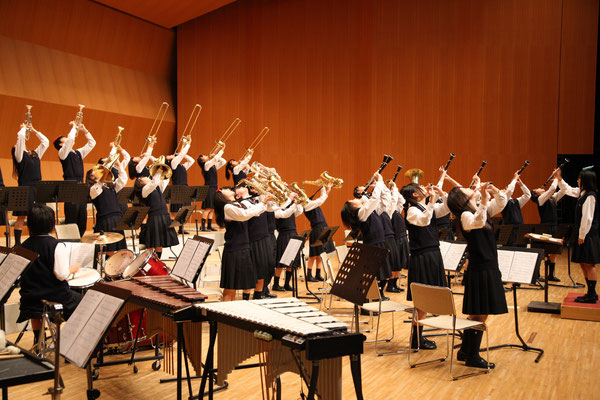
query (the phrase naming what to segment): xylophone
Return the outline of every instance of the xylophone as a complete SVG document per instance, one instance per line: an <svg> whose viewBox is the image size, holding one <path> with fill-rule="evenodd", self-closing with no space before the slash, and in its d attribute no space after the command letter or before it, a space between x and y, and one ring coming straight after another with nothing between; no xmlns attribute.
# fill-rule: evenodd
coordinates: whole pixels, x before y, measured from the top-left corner
<svg viewBox="0 0 600 400"><path fill-rule="evenodd" d="M352 374L357 398L362 400L360 355L363 351L364 334L348 333L346 324L295 298L279 298L248 301L238 301L202 304L195 304L174 314L175 320L208 321L210 325L210 342L200 389L200 398L203 397L205 385L209 383L209 398L212 399L212 383L217 371L216 381L218 385L222 385L230 372L243 361L257 354L268 353L263 359L269 360L267 379L273 380L286 371L299 373L309 388L308 399L313 399L317 392L322 400L341 399L341 357L346 355L350 356ZM218 326L219 333L218 362L218 370L214 369L214 350ZM326 379L318 380L320 368ZM269 348L261 344L266 340L270 342Z"/></svg>

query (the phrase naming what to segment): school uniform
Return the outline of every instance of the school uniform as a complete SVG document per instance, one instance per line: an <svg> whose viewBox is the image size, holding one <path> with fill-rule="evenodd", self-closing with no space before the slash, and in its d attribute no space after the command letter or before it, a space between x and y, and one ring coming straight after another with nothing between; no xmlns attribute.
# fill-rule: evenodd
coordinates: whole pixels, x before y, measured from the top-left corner
<svg viewBox="0 0 600 400"><path fill-rule="evenodd" d="M246 178L249 171L249 162L253 156L250 154L239 163L238 165L233 168L232 175L234 186L237 186L240 182Z"/></svg>
<svg viewBox="0 0 600 400"><path fill-rule="evenodd" d="M67 136L62 146L58 152L63 171L63 179L66 181L75 181L79 183L84 183L84 171L83 160L91 151L95 147L96 142L90 132L86 130L84 134L87 140L87 144L77 150L73 150L77 132L77 128L73 126ZM78 225L80 236L84 236L87 226L87 203L78 203L64 202L65 224L74 223Z"/></svg>
<svg viewBox="0 0 600 400"><path fill-rule="evenodd" d="M28 267L21 277L20 282L20 314L16 322L21 322L31 319L41 319L43 310L42 299L63 304L64 318L68 319L77 306L81 299L81 295L71 290L66 279L69 274L68 251L64 243L59 243L57 239L49 235L34 235L23 242L22 247L36 253L40 256Z"/></svg>
<svg viewBox="0 0 600 400"><path fill-rule="evenodd" d="M188 186L188 171L190 167L194 164L195 160L187 154L191 145L187 144L183 148L180 154L176 155L170 162L170 166L172 170L172 174L171 181L173 185ZM171 203L170 208L170 212L178 212L181 207L191 203L177 204Z"/></svg>
<svg viewBox="0 0 600 400"><path fill-rule="evenodd" d="M310 201L304 206L304 214L310 223L311 231L309 239L309 257L314 257L319 256L324 252L328 254L335 251L335 247L332 241L330 241L324 246L311 246L316 242L320 235L328 226L323 213L320 207L327 199L328 195L325 188L323 187L318 199Z"/></svg>
<svg viewBox="0 0 600 400"><path fill-rule="evenodd" d="M392 192L393 198L396 198L396 206L392 216L392 225L394 232L399 255L399 265L403 268L408 268L410 251L409 247L408 234L405 220L402 214L404 208L405 200L403 196L399 193L396 186Z"/></svg>
<svg viewBox="0 0 600 400"><path fill-rule="evenodd" d="M269 270L266 280L266 282L270 282L275 273L275 269L277 264L277 240L275 235L276 225L276 221L274 211L269 211L265 214L267 214L267 223L269 235L270 243L271 243L272 257L273 263Z"/></svg>
<svg viewBox="0 0 600 400"><path fill-rule="evenodd" d="M252 263L256 272L256 280L262 279L265 280L269 277L270 271L275 267L275 255L273 251L267 214L273 208L267 208L267 211L251 218L247 222L248 234ZM242 202L248 209L256 204L258 198L242 200Z"/></svg>
<svg viewBox="0 0 600 400"><path fill-rule="evenodd" d="M392 223L392 219L393 211L396 205L396 201L393 197L391 190L386 186L382 184L381 198L380 205L376 211L381 220L385 239L384 243L385 243L384 247L391 251L388 256L389 263L391 267L391 271L400 271L402 267L401 264L400 255L396 240L395 234Z"/></svg>
<svg viewBox="0 0 600 400"><path fill-rule="evenodd" d="M202 172L206 186L210 186L206 197L202 205L202 209L214 209L214 199L218 186L218 177L217 170L224 166L226 164L226 160L221 157L225 151L221 150L212 158L203 164L201 158L198 158L198 163L202 168Z"/></svg>
<svg viewBox="0 0 600 400"><path fill-rule="evenodd" d="M144 244L147 248L164 247L170 247L178 244L179 242L176 231L170 226L171 220L165 199L162 193L168 184L168 180L162 180L159 170L153 178L151 182L145 185L142 189L142 204L150 208L148 212L148 216L144 233L140 232L140 242Z"/></svg>
<svg viewBox="0 0 600 400"><path fill-rule="evenodd" d="M223 253L221 268L221 276L220 287L224 289L230 289L245 290L254 288L256 285L257 278L251 254L247 221L256 216L260 215L266 211L266 207L262 202L246 208L238 203L224 205L225 230L225 243Z"/></svg>
<svg viewBox="0 0 600 400"><path fill-rule="evenodd" d="M276 260L278 268L285 268L288 266L279 263L286 249L290 239L298 235L295 219L303 213L303 207L299 204L293 204L288 207L285 206L274 212L276 228L278 232L278 234L276 241ZM297 269L300 265L300 257L299 253L290 266Z"/></svg>
<svg viewBox="0 0 600 400"><path fill-rule="evenodd" d="M498 256L494 230L491 224L491 217L503 209L508 199L505 193L500 192L486 205L480 204L475 213L466 211L461 214L460 221L461 230L467 242L467 248L469 264L464 276L464 288L463 313L470 315L480 315L503 314L508 312L504 289L498 264Z"/></svg>
<svg viewBox="0 0 600 400"><path fill-rule="evenodd" d="M412 300L412 296L410 288L410 283L415 282L437 286L447 286L446 276L444 269L443 260L439 246L439 236L437 230L436 218L449 214L449 210L446 204L446 195L444 195L444 201L442 204L432 203L425 205L418 203L407 208L406 223L409 235L409 246L410 252L408 272L407 296L407 300Z"/></svg>
<svg viewBox="0 0 600 400"><path fill-rule="evenodd" d="M148 150L137 163L131 159L128 165L128 173L130 178L135 180L139 177L150 177L150 174L148 164L149 162L154 163L155 159L151 154L152 149Z"/></svg>
<svg viewBox="0 0 600 400"><path fill-rule="evenodd" d="M554 179L548 190L538 196L532 197L532 201L537 205L538 211L540 218L540 223L549 225L550 229L550 233L555 234L558 226L558 219L557 202L566 194L561 190L557 192L558 180Z"/></svg>
<svg viewBox="0 0 600 400"><path fill-rule="evenodd" d="M26 216L34 203L36 194L36 184L42 180L40 161L42 157L49 145L48 139L41 133L35 133L40 142L39 146L33 152L28 152L26 148L26 139L25 141L26 128L21 128L17 135L17 141L13 158L18 177L18 186L25 186L29 187L29 202L27 211L17 211L12 214L16 216Z"/></svg>
<svg viewBox="0 0 600 400"><path fill-rule="evenodd" d="M517 240L517 236L519 228L523 223L523 219L521 209L529 200L531 197L531 193L527 187L523 184L519 185L523 193L518 199L512 199L511 197L514 191L517 181L513 179L507 187L506 190L508 201L502 212L503 224L512 224L513 226L512 230L507 243L508 246L513 245Z"/></svg>

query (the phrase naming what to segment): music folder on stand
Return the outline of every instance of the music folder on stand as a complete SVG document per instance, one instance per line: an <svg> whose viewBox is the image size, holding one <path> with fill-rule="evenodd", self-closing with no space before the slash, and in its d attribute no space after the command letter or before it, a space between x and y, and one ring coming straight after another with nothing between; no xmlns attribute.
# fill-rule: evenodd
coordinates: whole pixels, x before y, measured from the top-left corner
<svg viewBox="0 0 600 400"><path fill-rule="evenodd" d="M150 208L148 207L129 207L126 211L121 217L120 221L115 228L115 230L120 231L131 230L132 236L132 244L133 252L136 253L135 241L136 237L135 231L140 228L142 223L146 216Z"/></svg>

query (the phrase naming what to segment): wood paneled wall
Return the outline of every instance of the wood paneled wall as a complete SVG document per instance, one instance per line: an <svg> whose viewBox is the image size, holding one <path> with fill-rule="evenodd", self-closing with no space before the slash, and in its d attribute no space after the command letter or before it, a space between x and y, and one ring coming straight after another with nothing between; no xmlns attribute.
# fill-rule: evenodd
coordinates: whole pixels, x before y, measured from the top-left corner
<svg viewBox="0 0 600 400"><path fill-rule="evenodd" d="M178 118L184 121L196 101L204 107L195 132L194 154L207 151L235 116L244 122L228 142L227 157L237 158L265 124L272 131L256 152L255 159L278 170L287 182L314 179L324 170L345 180L345 188L334 193L324 207L329 225L340 224L339 211L356 184L363 184L379 165L384 152L396 158L384 175L390 177L398 162L407 169L417 167L425 171L424 182L437 182L439 168L453 151L457 156L449 173L466 185L483 159L489 162L481 177L503 187L527 158L532 164L522 176L525 183L534 188L543 183L555 164L558 139L559 79L576 75L593 89L595 74L580 74L581 69L594 71L596 58L579 51L582 58L569 63L571 55L561 49L561 29L574 29L578 18L585 13L587 28L578 31L590 45L597 40L590 21L597 20L597 1L556 0L456 1L352 1L319 0L255 1L242 0L178 27ZM578 134L592 137L593 119L581 119ZM524 210L527 221L537 221L537 210L530 204ZM593 109L593 96L575 100ZM559 98L566 111L574 96ZM201 174L191 174L193 182L202 183ZM575 45L579 41L572 36L567 42ZM563 17L566 9L573 16Z"/></svg>
<svg viewBox="0 0 600 400"><path fill-rule="evenodd" d="M160 131L156 154L171 152L175 138L174 86L175 70L175 35L173 31L162 28L89 1L67 0L52 2L33 0L5 0L0 3L0 75L0 131L6 135L6 145L0 149L0 158L4 159L2 165L10 165L10 148L16 140L16 134L25 114L25 104L32 104L33 124L51 140L69 131L68 122L74 118L77 111L77 104L85 104L84 122L97 140L97 145L85 162L95 162L109 153L108 143L115 138L118 126L125 127L123 145L133 155L137 155L150 128L161 103L166 100L172 106ZM44 179L61 179L61 169L44 164ZM58 162L57 152L52 146L44 156L44 162ZM14 184L10 172L3 169L6 184ZM75 146L82 146L85 140L82 134ZM37 146L35 137L27 147Z"/></svg>

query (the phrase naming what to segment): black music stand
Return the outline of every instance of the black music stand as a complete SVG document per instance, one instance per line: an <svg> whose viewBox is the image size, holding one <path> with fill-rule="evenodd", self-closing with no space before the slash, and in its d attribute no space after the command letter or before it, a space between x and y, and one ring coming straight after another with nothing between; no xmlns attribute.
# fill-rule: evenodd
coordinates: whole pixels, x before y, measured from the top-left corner
<svg viewBox="0 0 600 400"><path fill-rule="evenodd" d="M3 198L0 204L4 205L4 210L6 222L6 243L7 247L11 247L10 232L10 224L8 218L8 211L23 211L27 212L29 209L29 204L30 188L26 186L20 187L8 187L2 188Z"/></svg>
<svg viewBox="0 0 600 400"><path fill-rule="evenodd" d="M294 285L296 289L297 298L308 299L313 299L317 300L316 303L320 303L320 299L315 293L311 291L308 285L307 274L307 267L304 255L304 246L305 245L301 246L300 254L301 264L303 269L305 285L307 292L308 296L301 296L298 294L297 285ZM308 229L300 233L299 236L303 238L304 244L310 235L312 230ZM297 271L295 268L293 272L295 277L292 279L294 280L293 284L295 283L297 284L298 279L297 276Z"/></svg>
<svg viewBox="0 0 600 400"><path fill-rule="evenodd" d="M549 283L550 286L564 287L569 288L582 288L586 286L581 283L579 283L574 280L571 273L571 246L573 230L571 224L559 224L557 228L556 232L552 237L558 238L562 238L564 243L563 244L567 250L567 258L568 276L572 283L571 285L568 285L556 283Z"/></svg>
<svg viewBox="0 0 600 400"><path fill-rule="evenodd" d="M86 204L90 201L89 190L89 185L85 183L81 183L74 181L63 181L59 183L58 194L58 202L77 204ZM95 225L95 211L93 211L93 221ZM86 211L86 217L87 215L87 209Z"/></svg>
<svg viewBox="0 0 600 400"><path fill-rule="evenodd" d="M208 194L209 186L188 186L189 190L189 197L191 201L194 205L197 210L197 202L203 202ZM198 223L197 212L195 212L195 220L196 234L199 235L199 230Z"/></svg>
<svg viewBox="0 0 600 400"><path fill-rule="evenodd" d="M559 254L562 250L562 242L554 244L534 239L536 238L529 237L531 244L531 248L539 249L542 250L543 254L545 270L544 293L544 302L534 301L530 302L527 309L530 312L534 312L556 314L561 314L561 303L548 302L548 292L549 284L548 280L549 268L549 254Z"/></svg>
<svg viewBox="0 0 600 400"><path fill-rule="evenodd" d="M128 204L133 202L133 196L134 188L132 187L124 187L117 193L117 197L119 202L119 204Z"/></svg>
<svg viewBox="0 0 600 400"><path fill-rule="evenodd" d="M292 268L292 297L299 298L298 291L298 279L297 272L298 268L293 265L296 259L300 258L303 259L302 255L305 244L307 239L310 234L309 230L307 235L302 236L302 235L295 236L290 239L300 240L301 244L293 260L289 265L281 263L281 260L278 260L278 264L282 264L288 267ZM290 242L287 243L286 250L290 246ZM307 232L307 231L304 231L303 234ZM307 290L309 290L307 285Z"/></svg>
<svg viewBox="0 0 600 400"><path fill-rule="evenodd" d="M30 251L19 246L15 246L14 248L2 247L0 245L0 253L6 254L8 256L11 252L29 260L28 265L11 281L13 282L7 282L11 285L0 299L0 330L5 331L5 324L4 305L8 300L12 292L17 286L20 277L38 257L37 253ZM6 257L0 265L0 271L2 268L2 264L6 261Z"/></svg>
<svg viewBox="0 0 600 400"><path fill-rule="evenodd" d="M115 228L115 230L131 230L132 236L132 242L133 252L136 253L135 241L136 235L135 231L140 228L142 223L146 216L150 208L148 207L129 207L126 211L121 217L120 221Z"/></svg>
<svg viewBox="0 0 600 400"><path fill-rule="evenodd" d="M311 247L324 246L325 246L333 239L333 235L336 233L339 228L339 226L329 226L323 230L315 242L315 243L311 245Z"/></svg>
<svg viewBox="0 0 600 400"><path fill-rule="evenodd" d="M184 227L192 215L196 205L192 205L188 206L182 206L178 211L175 217L169 226L171 228L182 227L181 231L182 239L182 244L186 243L185 242L185 231Z"/></svg>
<svg viewBox="0 0 600 400"><path fill-rule="evenodd" d="M171 201L171 195L172 187L174 186L168 185L162 193L164 198L165 198L166 203L170 203Z"/></svg>
<svg viewBox="0 0 600 400"><path fill-rule="evenodd" d="M531 351L539 353L535 360L537 364L545 352L543 349L529 346L523 339L520 334L518 320L517 288L522 284L519 282L512 282L514 316L515 320L515 333L521 344L507 344L497 345L489 347L489 350L493 350L501 348L516 348L521 349L524 351ZM536 271L539 271L539 267L543 256L543 249L530 249L518 247L503 247L502 250L506 250L518 252L527 252L538 253L538 255L532 281L528 284L536 284Z"/></svg>
<svg viewBox="0 0 600 400"><path fill-rule="evenodd" d="M55 203L55 213L56 223L59 224L59 212L58 208L59 196L59 185L64 183L66 181L40 181L36 183L36 192L35 203Z"/></svg>
<svg viewBox="0 0 600 400"><path fill-rule="evenodd" d="M5 239L6 239L5 243L7 247L10 247L10 228L8 220L8 191L6 187L2 186L0 189L0 209L4 218L5 224Z"/></svg>

